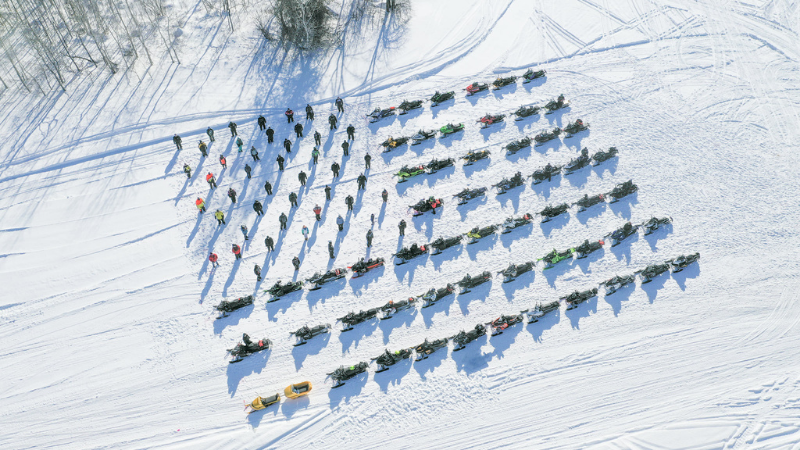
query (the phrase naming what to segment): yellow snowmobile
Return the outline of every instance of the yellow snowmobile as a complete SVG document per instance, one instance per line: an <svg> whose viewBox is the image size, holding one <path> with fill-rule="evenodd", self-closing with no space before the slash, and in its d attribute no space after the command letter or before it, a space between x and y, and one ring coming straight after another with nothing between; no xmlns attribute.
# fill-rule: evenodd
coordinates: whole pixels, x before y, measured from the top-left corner
<svg viewBox="0 0 800 450"><path fill-rule="evenodd" d="M280 396L278 392L275 395L267 397L256 397L250 404L246 405L245 410L249 409L248 414L252 413L256 411L264 409L267 407L280 401Z"/></svg>
<svg viewBox="0 0 800 450"><path fill-rule="evenodd" d="M290 385L285 388L284 393L287 398L293 399L301 397L307 395L312 389L312 384L308 381Z"/></svg>

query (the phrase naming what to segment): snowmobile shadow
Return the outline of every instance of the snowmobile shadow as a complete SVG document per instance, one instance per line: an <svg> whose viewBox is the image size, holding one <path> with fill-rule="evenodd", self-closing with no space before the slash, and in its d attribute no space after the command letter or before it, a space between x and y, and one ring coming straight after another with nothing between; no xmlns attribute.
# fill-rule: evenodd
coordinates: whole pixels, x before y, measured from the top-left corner
<svg viewBox="0 0 800 450"><path fill-rule="evenodd" d="M228 278L225 283L223 287L222 294L223 297L227 297L227 291L233 282L235 278L235 276L242 261L242 259L235 259L235 260Z"/></svg>
<svg viewBox="0 0 800 450"><path fill-rule="evenodd" d="M351 346L355 344L355 348L358 349L358 342L363 338L372 335L377 328L379 320L376 317L365 322L353 326L354 328L348 332L339 332L339 339L342 344L342 353L343 355L347 353Z"/></svg>
<svg viewBox="0 0 800 450"><path fill-rule="evenodd" d="M510 153L507 150L505 156L507 160L513 163L517 163L530 157L532 153L532 147L528 146L517 151L518 152Z"/></svg>
<svg viewBox="0 0 800 450"><path fill-rule="evenodd" d="M415 228L418 232L421 232L423 227L425 228L424 234L427 240L430 241L433 235L433 230L434 220L441 217L443 213L441 212L445 206L442 206L438 208L440 212L439 214L426 213L420 216L412 217Z"/></svg>
<svg viewBox="0 0 800 450"><path fill-rule="evenodd" d="M537 194L542 196L547 200L550 196L551 190L560 187L562 178L561 176L556 176L551 182L545 181L541 183L531 185L533 191Z"/></svg>
<svg viewBox="0 0 800 450"><path fill-rule="evenodd" d="M369 376L369 372L366 371L346 381L344 385L335 389L329 389L329 400L331 409L338 407L341 402L349 403L350 398L360 393L365 385Z"/></svg>
<svg viewBox="0 0 800 450"><path fill-rule="evenodd" d="M464 134L464 131L460 131L440 138L439 141L444 147L449 148L453 146L456 142L460 142L463 138Z"/></svg>
<svg viewBox="0 0 800 450"><path fill-rule="evenodd" d="M602 177L602 176L607 169L612 176L616 171L617 167L619 158L615 157L600 164L592 166L592 171L594 171L598 176Z"/></svg>
<svg viewBox="0 0 800 450"><path fill-rule="evenodd" d="M411 110L405 114L398 114L397 117L400 123L401 127L405 127L408 121L413 118L419 117L423 113L424 108L418 108Z"/></svg>
<svg viewBox="0 0 800 450"><path fill-rule="evenodd" d="M676 282L682 291L686 291L686 279L693 279L698 277L700 273L700 267L699 262L696 262L691 265L687 267L682 271L677 273L672 273L672 277Z"/></svg>
<svg viewBox="0 0 800 450"><path fill-rule="evenodd" d="M479 240L473 244L467 244L467 252L471 260L476 261L477 255L480 251L487 250L491 249L497 241L497 235L496 233L492 235Z"/></svg>
<svg viewBox="0 0 800 450"><path fill-rule="evenodd" d="M248 356L238 363L228 364L227 370L228 386L228 392L233 399L239 384L243 378L252 374L260 374L265 367L270 356L272 350L264 350Z"/></svg>
<svg viewBox="0 0 800 450"><path fill-rule="evenodd" d="M594 262L602 258L605 254L605 248L601 248L600 250L590 253L586 258L580 259L575 258L573 265L578 266L584 274L591 273L589 269L589 265Z"/></svg>
<svg viewBox="0 0 800 450"><path fill-rule="evenodd" d="M592 313L596 313L598 300L596 296L580 304L576 308L565 311L565 315L569 318L572 328L578 330L580 329L579 324L580 318L587 317Z"/></svg>
<svg viewBox="0 0 800 450"><path fill-rule="evenodd" d="M527 83L522 83L522 87L529 92L534 88L537 87L541 87L547 80L547 75L534 79Z"/></svg>
<svg viewBox="0 0 800 450"><path fill-rule="evenodd" d="M435 270L439 271L443 263L447 261L451 261L457 259L461 255L463 248L465 244L460 244L453 247L444 250L441 255L431 255L430 259L433 263Z"/></svg>
<svg viewBox="0 0 800 450"><path fill-rule="evenodd" d="M400 361L393 365L387 371L374 374L373 379L379 386L380 390L385 393L388 392L389 385L396 386L400 385L403 377L410 372L412 365L413 357Z"/></svg>
<svg viewBox="0 0 800 450"><path fill-rule="evenodd" d="M500 238L503 247L508 248L517 240L522 239L529 237L532 233L533 228L532 223L530 223L519 227L518 227L505 234L501 233Z"/></svg>
<svg viewBox="0 0 800 450"><path fill-rule="evenodd" d="M508 301L513 300L515 291L523 288L527 288L534 281L535 277L535 270L531 270L518 276L515 280L508 283L501 283L501 286Z"/></svg>
<svg viewBox="0 0 800 450"><path fill-rule="evenodd" d="M510 201L514 209L515 214L519 210L520 196L524 190L525 186L523 185L512 189L508 191L504 194L497 194L495 197L498 202L500 202L503 207L505 207L507 202Z"/></svg>
<svg viewBox="0 0 800 450"><path fill-rule="evenodd" d="M229 317L222 318L215 320L213 326L214 334L220 335L224 329L229 326L234 326L238 325L241 319L249 317L254 309L254 305L252 304L229 313Z"/></svg>
<svg viewBox="0 0 800 450"><path fill-rule="evenodd" d="M289 400L285 401L281 403L280 411L286 418L290 418L298 411L302 409L307 409L310 404L310 400L308 396L303 396L297 399Z"/></svg>
<svg viewBox="0 0 800 450"><path fill-rule="evenodd" d="M431 112L434 120L437 116L440 110L446 109L455 104L455 97L452 98L440 103L436 106L431 106Z"/></svg>
<svg viewBox="0 0 800 450"><path fill-rule="evenodd" d="M493 351L485 355L490 356L489 361L495 357L498 359L502 359L506 350L514 343L525 322L523 320L523 323L514 325L509 327L501 334L491 338L491 343L493 347Z"/></svg>
<svg viewBox="0 0 800 450"><path fill-rule="evenodd" d="M562 313L560 308L558 310L546 315L534 323L527 325L527 328L530 332L535 342L542 343L542 336L544 332L552 328L560 322Z"/></svg>
<svg viewBox="0 0 800 450"><path fill-rule="evenodd" d="M525 133L525 128L530 125L539 120L541 116L540 114L535 114L530 116L522 118L519 120L514 119L514 123L517 127L519 132Z"/></svg>
<svg viewBox="0 0 800 450"><path fill-rule="evenodd" d="M481 347L486 344L488 333L487 329L487 334L469 343L461 350L456 352L452 352L451 356L456 365L457 371L462 371L468 374L487 368L489 359L486 354L482 353Z"/></svg>
<svg viewBox="0 0 800 450"><path fill-rule="evenodd" d="M611 306L615 317L617 317L621 311L621 306L623 301L629 301L630 295L634 292L636 287L635 283L631 283L618 289L616 292L610 295L605 295L604 298L605 302Z"/></svg>
<svg viewBox="0 0 800 450"><path fill-rule="evenodd" d="M505 97L513 94L516 92L518 85L517 83L513 83L505 86L499 89L490 89L493 95L497 100L501 100Z"/></svg>
<svg viewBox="0 0 800 450"><path fill-rule="evenodd" d="M659 229L652 233L644 236L644 240L649 244L652 251L655 252L659 249L657 247L659 239L663 239L673 232L672 224L668 224L666 225L662 225Z"/></svg>
<svg viewBox="0 0 800 450"><path fill-rule="evenodd" d="M388 344L390 335L393 329L400 327L404 325L407 327L415 320L418 314L418 308L413 308L409 310L399 311L390 319L383 320L379 321L379 327L383 334L384 345Z"/></svg>
<svg viewBox="0 0 800 450"><path fill-rule="evenodd" d="M456 209L459 213L461 217L462 222L466 220L468 213L477 209L487 203L487 197L485 195L477 199L469 200L466 204L456 206Z"/></svg>
<svg viewBox="0 0 800 450"><path fill-rule="evenodd" d="M457 301L463 315L468 315L469 311L469 304L474 300L480 300L485 303L491 289L492 281L490 281L473 288L467 294L459 294L457 297Z"/></svg>
<svg viewBox="0 0 800 450"><path fill-rule="evenodd" d="M278 412L278 408L266 408L266 409L254 411L247 415L247 420L251 427L256 428L259 426L263 418L266 416L273 418L277 416Z"/></svg>
<svg viewBox="0 0 800 450"><path fill-rule="evenodd" d="M376 134L379 129L393 125L398 118L397 114L383 118L376 122L368 122L367 127L373 134Z"/></svg>
<svg viewBox="0 0 800 450"><path fill-rule="evenodd" d="M486 158L469 165L462 165L466 177L470 178L475 172L484 170L488 168L491 162L491 158Z"/></svg>
<svg viewBox="0 0 800 450"><path fill-rule="evenodd" d="M438 181L445 178L449 178L455 171L455 166L453 165L440 170L432 174L428 174L425 178L429 187L433 187Z"/></svg>
<svg viewBox="0 0 800 450"><path fill-rule="evenodd" d="M503 121L496 125L494 124L488 127L480 127L480 133L483 137L484 141L488 141L491 135L497 132L504 131L507 126L507 122Z"/></svg>
<svg viewBox="0 0 800 450"><path fill-rule="evenodd" d="M550 150L556 150L561 147L562 143L559 139L555 139L539 144L534 144L534 148L538 153L543 154L547 153Z"/></svg>
<svg viewBox="0 0 800 450"><path fill-rule="evenodd" d="M567 112L571 111L571 106L567 105L550 113L545 112L545 116L551 124L551 126L558 126L562 128L563 119L563 115Z"/></svg>
<svg viewBox="0 0 800 450"><path fill-rule="evenodd" d="M601 203L593 206L581 212L577 212L576 216L578 220L582 225L586 225L590 219L598 217L602 215L606 209L608 203L602 202Z"/></svg>
<svg viewBox="0 0 800 450"><path fill-rule="evenodd" d="M651 305L655 300L659 290L663 287L668 279L670 279L670 274L662 274L652 279L654 280L649 283L643 284L642 283L641 287L643 291L647 294L648 300Z"/></svg>
<svg viewBox="0 0 800 450"><path fill-rule="evenodd" d="M579 170L571 173L567 175L565 173L564 177L569 181L570 185L574 186L579 188L583 186L587 183L589 175L591 174L591 170L588 170L588 168L583 168Z"/></svg>
<svg viewBox="0 0 800 450"><path fill-rule="evenodd" d="M292 306L292 304L298 301L302 298L303 291L296 291L282 296L278 301L266 303L265 309L266 309L269 320L273 322L277 321L277 315L286 311Z"/></svg>
<svg viewBox="0 0 800 450"><path fill-rule="evenodd" d="M436 146L436 138L431 138L433 139L428 139L419 144L415 145L410 145L412 152L419 156L423 154L425 150L429 150Z"/></svg>
<svg viewBox="0 0 800 450"><path fill-rule="evenodd" d="M429 258L429 253L410 260L406 263L401 265L394 264L394 271L398 281L402 283L407 274L409 287L413 281L415 271L418 266L425 266Z"/></svg>
<svg viewBox="0 0 800 450"><path fill-rule="evenodd" d="M308 340L306 344L298 346L293 346L291 352L294 359L296 371L301 369L306 358L311 355L318 355L322 349L327 346L330 340L331 333L329 332L309 340Z"/></svg>
<svg viewBox="0 0 800 450"><path fill-rule="evenodd" d="M571 144L578 147L578 149L582 148L582 140L588 136L591 131L589 128L569 137L564 136L564 142L567 146Z"/></svg>
<svg viewBox="0 0 800 450"><path fill-rule="evenodd" d="M571 215L567 213L568 214L562 214L558 216L547 222L540 222L540 227L545 237L549 238L553 230L562 228L568 224L571 219Z"/></svg>
<svg viewBox="0 0 800 450"><path fill-rule="evenodd" d="M465 95L465 97L472 106L474 107L480 99L487 97L489 94L491 89L485 89L487 90L480 91L474 94L469 94Z"/></svg>
<svg viewBox="0 0 800 450"><path fill-rule="evenodd" d="M429 307L420 310L426 329L430 329L433 324L433 318L436 313L444 313L444 315L449 317L450 307L456 297L453 293L444 297Z"/></svg>
<svg viewBox="0 0 800 450"><path fill-rule="evenodd" d="M565 261L555 265L555 266L549 269L542 271L542 275L546 278L547 282L550 287L555 288L555 281L559 276L564 274L569 271L572 267L569 261Z"/></svg>
<svg viewBox="0 0 800 450"><path fill-rule="evenodd" d="M611 251L616 257L620 261L624 259L630 262L631 258L631 248L633 244L639 240L639 233L635 233L623 241L615 247L611 247Z"/></svg>
<svg viewBox="0 0 800 450"><path fill-rule="evenodd" d="M356 297L360 297L362 293L362 290L369 286L373 282L377 282L378 280L383 274L385 270L385 265L371 270L359 277L350 277L349 283L352 290ZM368 256L364 259L369 259L369 254Z"/></svg>
<svg viewBox="0 0 800 450"><path fill-rule="evenodd" d="M425 374L429 372L433 372L436 367L440 366L443 361L448 357L448 347L445 347L436 351L423 360L417 361L414 362L414 367L422 380L426 380Z"/></svg>
<svg viewBox="0 0 800 450"><path fill-rule="evenodd" d="M638 203L638 193L634 193L625 197L614 203L609 203L609 207L615 215L619 216L629 221L632 215L631 206L632 206Z"/></svg>
<svg viewBox="0 0 800 450"><path fill-rule="evenodd" d="M307 301L308 301L309 311L312 312L317 303L322 302L323 303L327 300L338 295L341 290L346 286L346 278L340 278L342 279L332 281L325 284L324 286L317 290L309 291L306 297ZM331 267L327 270L331 270L332 266Z"/></svg>

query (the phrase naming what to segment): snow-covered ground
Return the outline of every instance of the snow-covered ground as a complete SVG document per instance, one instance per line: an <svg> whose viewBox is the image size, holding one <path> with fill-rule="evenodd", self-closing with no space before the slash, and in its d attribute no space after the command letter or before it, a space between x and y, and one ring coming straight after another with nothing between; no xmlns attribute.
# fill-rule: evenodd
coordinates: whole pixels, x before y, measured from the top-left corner
<svg viewBox="0 0 800 450"><path fill-rule="evenodd" d="M0 98L0 278L1 282L0 447L7 448L363 448L473 448L499 445L520 448L800 448L800 304L798 300L797 173L800 108L800 10L796 1L731 2L726 0L516 1L447 0L414 2L414 16L405 26L382 20L326 56L296 58L262 46L254 36L231 35L219 19L188 8L181 52L198 60L109 77L106 72L74 79L67 92L38 97L7 91ZM403 361L384 373L361 375L332 391L327 371L469 328L681 254L701 253L700 264L607 297L601 295L582 305L474 342L462 351L441 350L422 362ZM434 307L401 312L391 320L370 322L293 347L290 331L412 296L486 270L494 271L605 235L627 221L642 222L653 215L673 217L673 227L543 272L541 267L506 285L500 277L468 294L447 297ZM636 196L543 224L534 225L397 266L390 257L402 246L430 241L609 189L630 178L641 188ZM457 207L451 196L463 188L489 186L520 170L525 176L547 163L565 164L585 146L591 151L619 148L618 160L572 174ZM268 304L264 290L278 280L305 280L315 272L350 265L363 256L385 257L386 267ZM397 183L392 174L403 165L461 156L471 149L490 149L491 160ZM522 104L542 104L562 93L572 102L568 110L482 129L474 122L486 113L509 113ZM581 118L591 126L588 132L506 157L503 144ZM372 109L428 97L436 90L456 90L456 100L370 125L363 116ZM465 122L464 134L380 154L379 142L450 122ZM246 416L242 404L305 379L315 384L311 395ZM465 97L466 85L530 68L546 68L547 79ZM245 333L273 340L274 349L229 366L224 355ZM318 117L297 141L281 112L290 105L300 118L309 101ZM217 302L256 293L256 304L215 322ZM441 212L412 219L407 206L430 194L445 198ZM233 119L245 144L261 151L260 164L237 152L226 126ZM199 196L226 213L228 225L218 229L211 214L198 215L193 201ZM329 134L326 118L339 94L347 104L338 130ZM208 158L201 158L195 145L209 125L218 131ZM281 174L274 158L284 136L296 143ZM276 132L276 144L268 146L254 119L262 112ZM340 146L350 122L358 128L350 156L343 159ZM230 244L243 244L240 223L251 228L242 261L234 262ZM373 156L366 191L355 191L367 151ZM324 135L319 165L310 163L314 129ZM211 249L220 255L220 267L212 272L206 259ZM279 213L289 214L289 232L278 235ZM203 175L214 171L220 188L210 192ZM335 160L342 165L342 177L332 183L330 167ZM267 234L276 239L276 251L268 255L263 242ZM262 200L267 214L259 220L250 205ZM178 153L171 141L173 132L183 136L184 150ZM300 208L289 209L288 193L298 191ZM224 193L234 187L242 199L233 206ZM264 282L256 283L253 264L264 266ZM307 189L299 190L299 171L310 174ZM399 220L410 223L405 238L398 241ZM340 213L346 219L345 232L337 233L335 219ZM329 262L327 241L336 242L337 258ZM347 214L344 197L356 196L355 210ZM323 205L323 221L314 222L313 205ZM366 251L365 233L374 228L374 246ZM328 183L335 197L326 204L323 188ZM253 179L245 178L244 163L254 165ZM299 232L304 224L312 230L307 243ZM274 184L274 196L264 194L264 181ZM292 270L292 257L303 260L299 273ZM194 169L190 180L181 171L185 162ZM227 155L228 168L220 171L219 154ZM390 192L386 206L379 197L384 187Z"/></svg>

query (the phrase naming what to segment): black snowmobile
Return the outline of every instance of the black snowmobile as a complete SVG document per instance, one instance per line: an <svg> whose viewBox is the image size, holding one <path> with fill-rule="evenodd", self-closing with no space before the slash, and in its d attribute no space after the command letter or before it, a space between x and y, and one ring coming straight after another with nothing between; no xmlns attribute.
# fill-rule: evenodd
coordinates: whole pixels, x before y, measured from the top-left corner
<svg viewBox="0 0 800 450"><path fill-rule="evenodd" d="M516 121L522 120L533 115L537 115L541 112L541 107L537 106L521 106L512 114L516 116Z"/></svg>
<svg viewBox="0 0 800 450"><path fill-rule="evenodd" d="M254 298L251 294L245 297L241 297L231 301L223 301L214 308L221 313L223 313L216 318L218 319L226 317L232 312L236 310L240 309L246 306L253 304Z"/></svg>
<svg viewBox="0 0 800 450"><path fill-rule="evenodd" d="M504 178L501 182L491 186L499 189L497 196L505 193L509 190L516 187L524 185L524 179L519 171L512 178L508 179Z"/></svg>
<svg viewBox="0 0 800 450"><path fill-rule="evenodd" d="M387 350L379 356L370 360L375 361L379 365L379 369L374 373L379 373L388 370L390 366L391 366L402 360L407 359L411 356L413 350L409 349L402 349L394 352L390 352Z"/></svg>
<svg viewBox="0 0 800 450"><path fill-rule="evenodd" d="M526 147L530 147L531 143L531 139L528 137L523 138L523 139L509 143L504 147L508 154L514 154Z"/></svg>
<svg viewBox="0 0 800 450"><path fill-rule="evenodd" d="M486 90L489 88L489 85L485 83L475 82L474 82L465 88L466 92L467 90L467 96L473 95Z"/></svg>
<svg viewBox="0 0 800 450"><path fill-rule="evenodd" d="M381 310L380 306L365 311L363 310L357 313L351 312L347 314L347 315L337 319L337 322L342 322L345 327L341 330L344 332L352 330L354 325L359 324L368 320L376 317Z"/></svg>
<svg viewBox="0 0 800 450"><path fill-rule="evenodd" d="M511 84L516 83L517 79L517 76L511 76L507 77L498 77L492 84L493 89L496 90L500 89Z"/></svg>
<svg viewBox="0 0 800 450"><path fill-rule="evenodd" d="M530 261L523 264L510 264L507 268L503 270L498 272L498 274L502 274L504 277L503 283L508 283L513 281L519 276L534 269L535 265L535 261Z"/></svg>
<svg viewBox="0 0 800 450"><path fill-rule="evenodd" d="M312 327L304 326L294 332L290 332L290 335L294 335L298 340L293 346L297 346L306 344L308 340L312 339L314 337L325 333L329 333L331 326L330 324L322 324Z"/></svg>
<svg viewBox="0 0 800 450"><path fill-rule="evenodd" d="M574 203L574 205L578 205L580 208L578 212L584 211L590 207L605 201L605 198L603 194L598 194L590 197L586 193L583 198Z"/></svg>
<svg viewBox="0 0 800 450"><path fill-rule="evenodd" d="M395 256L402 261L394 265L400 265L404 264L409 260L428 253L428 247L424 244L419 246L415 243L410 246L411 247L403 248L392 256Z"/></svg>
<svg viewBox="0 0 800 450"><path fill-rule="evenodd" d="M368 362L361 362L353 366L341 366L334 371L326 375L330 376L335 381L335 385L331 388L337 388L345 384L343 381L349 380L357 375L367 371L369 364Z"/></svg>
<svg viewBox="0 0 800 450"><path fill-rule="evenodd" d="M271 287L265 291L273 296L266 302L273 302L279 300L283 296L295 291L302 290L304 283L301 281L291 282L284 284L279 280Z"/></svg>
<svg viewBox="0 0 800 450"><path fill-rule="evenodd" d="M547 110L546 114L550 114L558 110L569 106L569 102L565 102L565 98L562 93L556 100L551 100L545 105L545 109Z"/></svg>
<svg viewBox="0 0 800 450"><path fill-rule="evenodd" d="M523 322L523 317L522 313L517 315L502 315L498 318L486 324L492 326L492 337L503 333L508 327Z"/></svg>
<svg viewBox="0 0 800 450"><path fill-rule="evenodd" d="M562 131L560 128L557 127L552 130L552 132L544 131L536 135L534 138L538 146L552 140L556 139L560 135Z"/></svg>
<svg viewBox="0 0 800 450"><path fill-rule="evenodd" d="M428 199L422 199L416 204L409 207L413 212L413 216L420 216L426 212L431 211L435 214L436 213L435 208L441 207L443 203L442 199L437 199L433 197L429 197Z"/></svg>
<svg viewBox="0 0 800 450"><path fill-rule="evenodd" d="M626 196L634 193L638 191L638 187L630 180L623 183L616 185L614 189L605 195L612 197L612 199L610 203L614 203L618 201L622 198Z"/></svg>
<svg viewBox="0 0 800 450"><path fill-rule="evenodd" d="M635 272L636 274L640 274L642 277L642 284L645 284L651 282L653 278L665 272L669 272L671 264L669 263L665 263L661 264L655 264L647 266L645 269Z"/></svg>
<svg viewBox="0 0 800 450"><path fill-rule="evenodd" d="M604 240L592 241L591 242L587 239L582 244L575 248L575 251L577 255L577 259L582 259L588 257L588 255L594 252L603 248Z"/></svg>
<svg viewBox="0 0 800 450"><path fill-rule="evenodd" d="M432 96L430 100L433 108L444 102L448 100L454 99L454 95L456 94L452 91L441 93L437 90L436 93Z"/></svg>
<svg viewBox="0 0 800 450"><path fill-rule="evenodd" d="M361 276L373 269L384 265L384 258L372 258L364 262L364 258L360 258L358 262L349 267L354 273L352 278L356 278Z"/></svg>
<svg viewBox="0 0 800 450"><path fill-rule="evenodd" d="M522 216L518 218L509 217L502 223L503 230L500 234L507 234L517 228L528 224L532 222L533 216L527 213Z"/></svg>
<svg viewBox="0 0 800 450"><path fill-rule="evenodd" d="M589 156L587 148L582 148L580 156L572 160L564 166L565 174L568 175L580 169L590 165L591 159Z"/></svg>
<svg viewBox="0 0 800 450"><path fill-rule="evenodd" d="M531 176L533 179L533 184L539 184L546 180L550 182L552 177L560 174L563 166L555 166L549 163L546 166L534 172Z"/></svg>
<svg viewBox="0 0 800 450"><path fill-rule="evenodd" d="M533 309L522 311L524 313L528 316L528 324L536 322L550 312L560 309L560 301L554 301L546 304L537 303Z"/></svg>
<svg viewBox="0 0 800 450"><path fill-rule="evenodd" d="M427 130L421 129L411 137L412 142L411 145L417 145L428 139L436 137L437 130Z"/></svg>
<svg viewBox="0 0 800 450"><path fill-rule="evenodd" d="M612 241L611 247L614 247L620 244L624 240L637 232L640 225L632 225L631 222L626 222L623 226L612 232L606 235L606 237L611 237Z"/></svg>
<svg viewBox="0 0 800 450"><path fill-rule="evenodd" d="M566 203L564 203L557 205L547 205L543 210L539 212L539 215L542 216L542 224L550 221L554 218L560 215L568 212L570 205Z"/></svg>
<svg viewBox="0 0 800 450"><path fill-rule="evenodd" d="M447 125L440 127L440 131L442 135L441 137L443 138L458 132L463 131L464 127L463 123L454 124L449 122Z"/></svg>
<svg viewBox="0 0 800 450"><path fill-rule="evenodd" d="M546 75L546 71L545 70L541 70L535 71L531 69L528 69L522 76L524 80L523 83L528 83L534 80L545 76Z"/></svg>
<svg viewBox="0 0 800 450"><path fill-rule="evenodd" d="M568 138L580 132L588 129L589 125L583 123L582 119L578 119L573 123L569 124L563 128L565 133L567 138Z"/></svg>
<svg viewBox="0 0 800 450"><path fill-rule="evenodd" d="M369 118L370 123L374 123L386 117L394 116L396 112L395 107L391 107L387 109L383 109L377 108L371 113L365 117Z"/></svg>
<svg viewBox="0 0 800 450"><path fill-rule="evenodd" d="M460 244L463 239L463 235L459 235L454 237L448 238L444 238L440 237L438 238L430 244L436 251L431 255L437 255L441 253L448 248L452 247L456 245Z"/></svg>
<svg viewBox="0 0 800 450"><path fill-rule="evenodd" d="M499 227L499 225L490 225L482 228L478 227L473 228L470 232L466 233L466 236L472 239L468 244L473 244L477 242L481 239L494 234Z"/></svg>
<svg viewBox="0 0 800 450"><path fill-rule="evenodd" d="M455 160L451 158L440 160L434 159L429 162L426 166L429 174L433 174L440 170L454 165Z"/></svg>
<svg viewBox="0 0 800 450"><path fill-rule="evenodd" d="M567 304L567 311L576 308L580 304L584 302L597 295L598 288L593 288L582 292L577 290L565 297L562 297L561 300L564 300Z"/></svg>
<svg viewBox="0 0 800 450"><path fill-rule="evenodd" d="M483 273L475 277L473 277L467 274L459 282L455 283L460 286L463 290L458 295L469 293L470 289L478 286L491 280L492 276L490 271L484 271Z"/></svg>
<svg viewBox="0 0 800 450"><path fill-rule="evenodd" d="M474 329L469 331L470 332L461 331L457 334L451 337L454 343L454 351L459 351L463 349L469 343L473 341L486 334L486 330L484 324L477 324Z"/></svg>
<svg viewBox="0 0 800 450"><path fill-rule="evenodd" d="M410 110L421 108L424 100L407 101L405 100L397 107L402 111L398 114L402 115L407 114Z"/></svg>
<svg viewBox="0 0 800 450"><path fill-rule="evenodd" d="M395 313L408 309L412 308L416 306L417 298L413 297L409 297L408 299L395 302L391 300L381 307L381 310L385 313L381 320L389 319L393 317Z"/></svg>
<svg viewBox="0 0 800 450"><path fill-rule="evenodd" d="M592 156L594 166L596 166L609 159L616 156L618 154L618 150L614 147L610 147L608 151L604 152L605 151L599 151Z"/></svg>
<svg viewBox="0 0 800 450"><path fill-rule="evenodd" d="M635 275L631 274L632 275L619 276L615 275L615 276L601 283L600 282L600 286L605 286L606 290L605 296L611 295L621 288L627 285L635 282Z"/></svg>
<svg viewBox="0 0 800 450"><path fill-rule="evenodd" d="M478 120L481 124L484 129L496 123L503 122L505 117L505 114L494 115L488 114Z"/></svg>
<svg viewBox="0 0 800 450"><path fill-rule="evenodd" d="M479 197L484 196L487 190L486 186L481 188L471 189L466 188L454 196L459 199L458 205L462 205L467 203L470 200Z"/></svg>
<svg viewBox="0 0 800 450"><path fill-rule="evenodd" d="M379 145L385 148L383 152L389 152L394 149L402 145L406 144L409 139L408 137L402 137L395 139L391 136Z"/></svg>
<svg viewBox="0 0 800 450"><path fill-rule="evenodd" d="M317 272L310 278L305 281L314 285L310 289L311 291L320 289L323 285L329 282L337 280L345 277L347 272L347 268L343 268L339 269L333 269L324 274Z"/></svg>
<svg viewBox="0 0 800 450"><path fill-rule="evenodd" d="M672 265L673 273L677 273L682 271L689 265L693 263L698 260L700 256L699 252L697 253L688 255L682 255L676 258L666 261Z"/></svg>
<svg viewBox="0 0 800 450"><path fill-rule="evenodd" d="M447 345L450 339L446 338L438 339L431 342L426 338L424 342L412 348L417 354L416 361L420 361L427 358L438 349L448 346Z"/></svg>
<svg viewBox="0 0 800 450"><path fill-rule="evenodd" d="M555 248L549 253L542 258L538 259L537 261L541 260L545 262L545 266L543 270L549 269L553 267L558 263L562 261L567 259L571 259L574 252L573 247L562 252L558 252Z"/></svg>
<svg viewBox="0 0 800 450"><path fill-rule="evenodd" d="M437 289L435 288L431 288L424 294L419 297L425 302L422 308L426 308L432 306L437 302L443 298L454 293L455 289L451 283L447 283L446 287Z"/></svg>
<svg viewBox="0 0 800 450"><path fill-rule="evenodd" d="M250 338L247 334L243 334L242 338L242 342L239 343L232 349L227 350L232 357L229 363L236 363L241 361L246 357L258 352L269 349L272 344L270 340L266 338L264 338L256 342L252 342Z"/></svg>
<svg viewBox="0 0 800 450"><path fill-rule="evenodd" d="M463 159L467 162L463 166L468 166L473 164L478 161L488 158L491 154L489 150L484 150L476 152L470 151L466 154L460 158Z"/></svg>
<svg viewBox="0 0 800 450"><path fill-rule="evenodd" d="M665 217L661 218L651 217L652 218L642 224L645 231L645 235L651 234L657 230L662 226L666 225L671 224L672 220L670 217Z"/></svg>

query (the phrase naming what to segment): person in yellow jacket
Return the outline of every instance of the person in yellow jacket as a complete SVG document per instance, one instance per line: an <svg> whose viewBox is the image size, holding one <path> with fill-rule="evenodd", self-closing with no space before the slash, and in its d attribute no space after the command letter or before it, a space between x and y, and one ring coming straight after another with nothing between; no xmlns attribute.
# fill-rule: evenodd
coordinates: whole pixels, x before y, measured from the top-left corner
<svg viewBox="0 0 800 450"><path fill-rule="evenodd" d="M217 210L214 214L215 217L218 221L218 225L224 224L226 223L224 219L224 214L221 210Z"/></svg>

